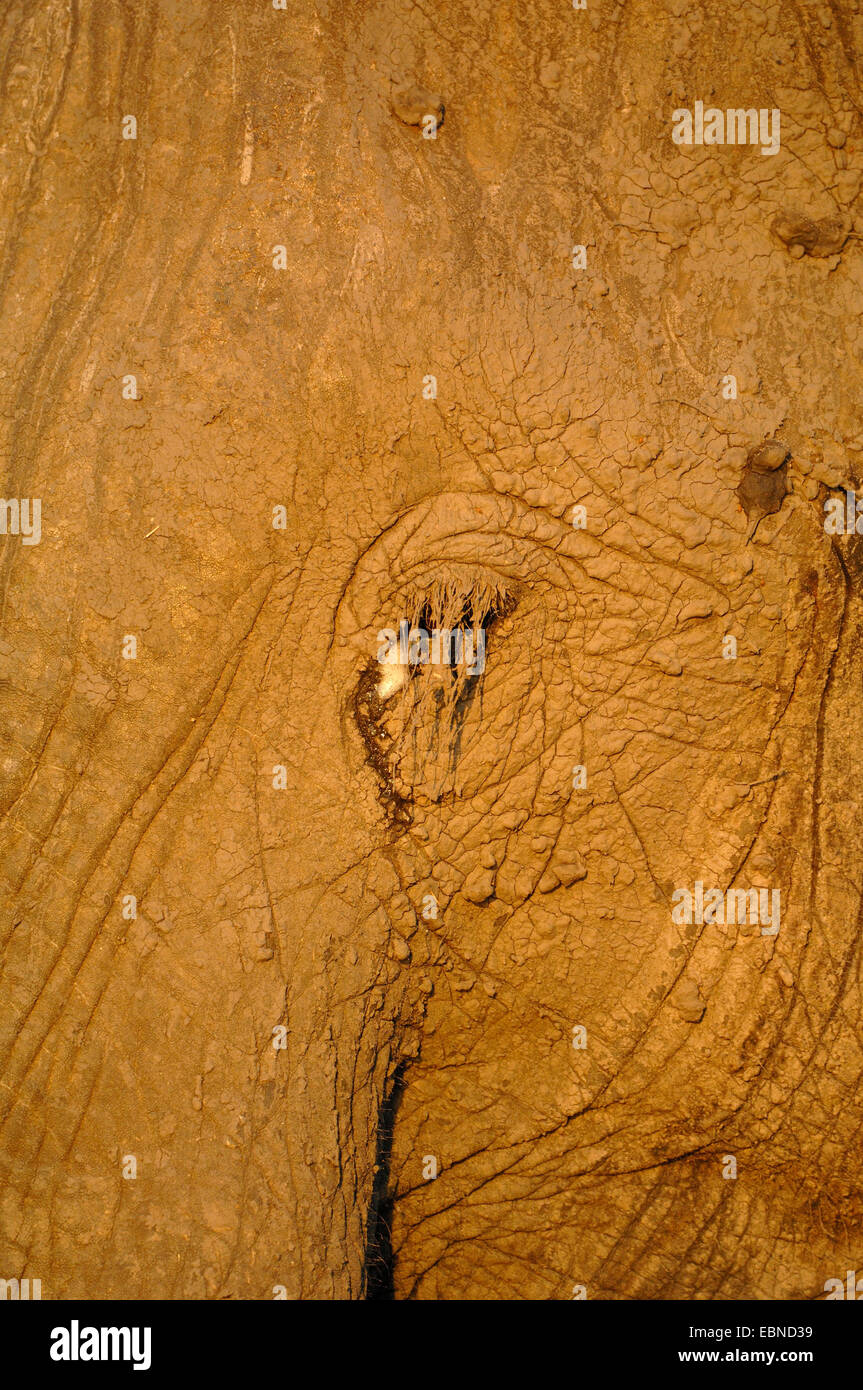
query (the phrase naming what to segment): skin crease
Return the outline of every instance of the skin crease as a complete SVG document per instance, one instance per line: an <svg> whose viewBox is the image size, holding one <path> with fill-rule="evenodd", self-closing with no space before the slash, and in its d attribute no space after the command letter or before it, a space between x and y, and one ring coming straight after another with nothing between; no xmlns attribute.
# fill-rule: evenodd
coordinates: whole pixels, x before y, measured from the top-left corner
<svg viewBox="0 0 863 1390"><path fill-rule="evenodd" d="M15 4L2 15L4 497L42 497L42 543L0 542L1 985L0 1274L42 1279L44 1297L273 1298L570 1299L577 1284L592 1298L812 1298L859 1261L860 570L856 537L825 536L823 500L859 479L859 15L852 6L636 3L577 11L543 0L511 11L489 3L292 5L290 15L247 1ZM437 719L423 672L380 707L367 703L379 633L449 584L500 593L480 684L457 714ZM782 148L674 146L670 113L695 102L782 109ZM673 924L671 893L695 883L781 890L780 932ZM763 516L740 505L751 452L773 438L787 445L786 490ZM434 141L393 114L392 91L415 85L441 97L446 113ZM793 227L836 224L853 229L837 254L826 232L795 243ZM397 1083L392 1134L378 1132L380 1111Z"/></svg>

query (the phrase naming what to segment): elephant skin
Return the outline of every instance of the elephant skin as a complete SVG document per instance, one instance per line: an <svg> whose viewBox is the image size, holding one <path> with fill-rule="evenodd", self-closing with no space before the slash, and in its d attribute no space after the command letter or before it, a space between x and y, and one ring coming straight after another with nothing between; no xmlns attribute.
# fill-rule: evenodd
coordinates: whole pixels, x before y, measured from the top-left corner
<svg viewBox="0 0 863 1390"><path fill-rule="evenodd" d="M0 535L0 942L0 1276L41 1278L44 1298L207 1299L811 1299L860 1261L861 621L859 538L824 533L824 501L860 485L861 231L860 16L851 8L659 0L590 5L292 1L287 12L256 0L10 0L0 21L4 147L3 360L4 499L41 499L40 543ZM473 678L421 666L381 687L378 633L424 616L482 627L485 669ZM782 149L674 144L671 113L699 101L782 110ZM780 892L780 926L674 921L672 895L697 884Z"/></svg>

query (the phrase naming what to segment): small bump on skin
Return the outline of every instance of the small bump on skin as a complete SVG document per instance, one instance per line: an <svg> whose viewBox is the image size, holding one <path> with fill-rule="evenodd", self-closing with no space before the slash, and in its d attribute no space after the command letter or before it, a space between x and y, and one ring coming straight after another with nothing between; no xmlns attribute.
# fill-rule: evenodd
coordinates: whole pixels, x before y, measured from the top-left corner
<svg viewBox="0 0 863 1390"><path fill-rule="evenodd" d="M760 473L773 472L787 462L791 454L790 448L782 442L776 439L768 439L751 451L747 460L748 466Z"/></svg>
<svg viewBox="0 0 863 1390"><path fill-rule="evenodd" d="M681 983L673 1002L677 1011L687 1022L699 1023L704 1014L706 1007L695 982L691 980L686 980Z"/></svg>
<svg viewBox="0 0 863 1390"><path fill-rule="evenodd" d="M445 107L441 97L418 85L413 84L397 88L393 93L391 100L392 110L399 120L408 125L419 126L427 115L434 115L437 127L442 124Z"/></svg>
<svg viewBox="0 0 863 1390"><path fill-rule="evenodd" d="M848 219L840 215L819 220L813 219L802 213L794 211L782 211L773 221L771 225L773 232L788 248L791 255L798 259L807 253L810 257L821 258L840 253L850 235L851 227Z"/></svg>
<svg viewBox="0 0 863 1390"><path fill-rule="evenodd" d="M754 518L755 526L765 516L773 514L779 510L787 493L787 464L792 451L780 440L770 439L750 450L740 483L737 490L737 495L748 519Z"/></svg>

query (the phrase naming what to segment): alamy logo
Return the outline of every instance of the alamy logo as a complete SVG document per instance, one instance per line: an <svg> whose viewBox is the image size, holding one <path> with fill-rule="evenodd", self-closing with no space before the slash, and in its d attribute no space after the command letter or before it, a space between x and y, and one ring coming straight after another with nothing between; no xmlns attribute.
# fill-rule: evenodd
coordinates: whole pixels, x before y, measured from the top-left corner
<svg viewBox="0 0 863 1390"><path fill-rule="evenodd" d="M850 1269L846 1274L845 1282L838 1278L828 1278L824 1284L824 1290L827 1294L827 1301L836 1300L846 1300L857 1301L863 1297L863 1277L857 1279L856 1271Z"/></svg>
<svg viewBox="0 0 863 1390"><path fill-rule="evenodd" d="M41 1300L41 1279L23 1279L13 1278L11 1279L0 1279L0 1299L16 1301Z"/></svg>
<svg viewBox="0 0 863 1390"><path fill-rule="evenodd" d="M401 620L398 633L390 628L378 631L377 640L380 644L377 655L378 662L382 664L416 665L421 664L464 666L471 677L484 671L485 646L485 631L483 627L462 629L434 628L431 633L420 627L411 627L407 620Z"/></svg>
<svg viewBox="0 0 863 1390"><path fill-rule="evenodd" d="M835 497L826 499L824 503L825 518L824 523L824 531L828 534L863 534L863 504L857 501L854 491L846 490L845 499Z"/></svg>
<svg viewBox="0 0 863 1390"><path fill-rule="evenodd" d="M780 889L729 889L725 892L718 888L705 889L702 881L695 881L693 892L685 888L675 890L672 895L672 921L676 924L706 924L731 925L749 923L762 925L762 935L777 935L780 925Z"/></svg>
<svg viewBox="0 0 863 1390"><path fill-rule="evenodd" d="M72 1320L69 1328L56 1326L51 1333L50 1357L56 1361L133 1361L133 1370L149 1370L151 1363L151 1328L107 1327L86 1326L80 1329L78 1320Z"/></svg>
<svg viewBox="0 0 863 1390"><path fill-rule="evenodd" d="M762 156L776 155L780 148L780 109L729 109L725 111L711 106L705 110L703 101L695 101L694 112L687 109L677 109L672 114L672 139L677 144L695 145L736 144L760 145Z"/></svg>
<svg viewBox="0 0 863 1390"><path fill-rule="evenodd" d="M38 545L41 539L41 498L6 499L0 498L0 535L12 534L21 536L23 545Z"/></svg>

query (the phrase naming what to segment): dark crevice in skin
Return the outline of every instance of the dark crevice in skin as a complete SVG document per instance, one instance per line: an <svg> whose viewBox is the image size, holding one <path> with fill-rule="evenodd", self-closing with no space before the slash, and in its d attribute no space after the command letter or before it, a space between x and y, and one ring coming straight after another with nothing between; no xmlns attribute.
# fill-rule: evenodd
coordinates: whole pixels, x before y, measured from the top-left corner
<svg viewBox="0 0 863 1390"><path fill-rule="evenodd" d="M363 1285L365 1301L394 1301L394 1256L392 1246L392 1228L393 1196L390 1192L390 1166L396 1113L404 1090L407 1062L403 1061L396 1067L390 1091L380 1107L378 1122L375 1177L368 1213Z"/></svg>

